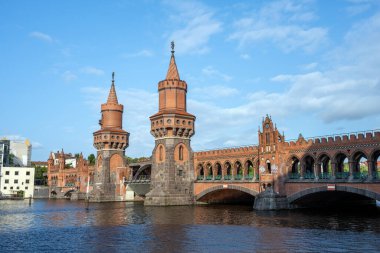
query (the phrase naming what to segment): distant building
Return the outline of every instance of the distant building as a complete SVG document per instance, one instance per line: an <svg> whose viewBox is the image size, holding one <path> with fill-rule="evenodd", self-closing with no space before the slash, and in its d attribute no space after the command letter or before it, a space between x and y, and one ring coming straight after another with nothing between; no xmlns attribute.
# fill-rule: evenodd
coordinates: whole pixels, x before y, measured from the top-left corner
<svg viewBox="0 0 380 253"><path fill-rule="evenodd" d="M31 166L31 158L32 146L29 140L28 139L24 141L15 141L11 140L10 143L10 153L14 155L13 160L13 165L22 167L27 166Z"/></svg>
<svg viewBox="0 0 380 253"><path fill-rule="evenodd" d="M39 167L46 168L48 167L48 163L45 161L32 161L31 164L32 167Z"/></svg>
<svg viewBox="0 0 380 253"><path fill-rule="evenodd" d="M59 198L70 197L72 192L86 193L87 189L88 181L89 183L89 191L91 191L94 179L94 166L89 166L86 159L84 159L81 153L78 158L69 154L65 154L63 150L60 152L51 152L48 161L48 176L49 196Z"/></svg>
<svg viewBox="0 0 380 253"><path fill-rule="evenodd" d="M20 191L24 191L24 197L27 198L31 195L33 198L34 188L34 168L30 167L3 167L2 172L3 174L1 178L1 193L7 195L12 194L16 194Z"/></svg>
<svg viewBox="0 0 380 253"><path fill-rule="evenodd" d="M1 167L6 166L9 164L9 158L10 142L9 140L3 139L4 140L0 140L0 170L1 168Z"/></svg>

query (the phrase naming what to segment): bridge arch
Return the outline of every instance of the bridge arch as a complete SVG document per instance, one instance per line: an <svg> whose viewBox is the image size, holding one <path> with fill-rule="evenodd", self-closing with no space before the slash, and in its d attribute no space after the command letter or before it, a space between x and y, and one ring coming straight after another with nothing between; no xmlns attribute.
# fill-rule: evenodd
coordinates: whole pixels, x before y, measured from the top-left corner
<svg viewBox="0 0 380 253"><path fill-rule="evenodd" d="M140 177L138 176L142 176L144 175L149 177L150 179L151 173L151 164L146 164L142 166L137 170L137 171L132 180L136 180Z"/></svg>
<svg viewBox="0 0 380 253"><path fill-rule="evenodd" d="M70 198L72 194L75 190L73 189L69 190L64 194L64 197Z"/></svg>
<svg viewBox="0 0 380 253"><path fill-rule="evenodd" d="M230 198L230 200L235 200L232 202L239 202L239 197L244 197L244 200L241 202L246 202L247 198L249 199L248 202L251 201L253 204L254 198L260 193L256 191L248 188L237 185L228 185L228 188L223 187L223 185L217 185L212 187L211 187L204 190L195 196L196 201L207 202L212 202L217 203L222 202L228 198ZM231 195L231 193L234 193L235 195ZM240 196L236 196L237 193ZM225 202L229 202L231 201L227 201ZM233 196L233 198L230 197ZM228 193L230 194L225 194Z"/></svg>
<svg viewBox="0 0 380 253"><path fill-rule="evenodd" d="M335 191L328 191L326 186L321 186L323 187L316 187L303 190L288 196L288 202L289 204L293 204L300 200L301 200L309 196L320 193L335 193L339 192L355 194L370 199L380 201L380 194L370 190L352 187L350 186L336 186Z"/></svg>

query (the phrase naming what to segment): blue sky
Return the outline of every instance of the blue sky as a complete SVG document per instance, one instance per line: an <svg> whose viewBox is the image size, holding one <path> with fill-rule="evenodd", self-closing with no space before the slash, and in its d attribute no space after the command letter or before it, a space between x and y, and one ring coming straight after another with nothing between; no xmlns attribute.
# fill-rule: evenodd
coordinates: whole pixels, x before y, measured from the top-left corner
<svg viewBox="0 0 380 253"><path fill-rule="evenodd" d="M32 160L46 160L50 152L63 148L66 152L90 154L95 152L92 143L92 133L99 128L100 104L105 102L110 85L112 71L115 71L116 87L120 103L124 104L124 127L131 135L127 155L134 157L150 155L155 142L149 131L149 116L158 111L157 83L165 78L170 56L170 40L176 42L176 59L181 78L188 82L188 111L197 116L196 133L192 140L193 150L199 150L257 143L257 130L264 115L270 114L280 130L285 132L286 139L296 138L300 132L307 137L380 128L380 2L366 0L336 1L186 1L27 1L0 1L0 60L1 114L0 135L13 139L29 138L33 145Z"/></svg>

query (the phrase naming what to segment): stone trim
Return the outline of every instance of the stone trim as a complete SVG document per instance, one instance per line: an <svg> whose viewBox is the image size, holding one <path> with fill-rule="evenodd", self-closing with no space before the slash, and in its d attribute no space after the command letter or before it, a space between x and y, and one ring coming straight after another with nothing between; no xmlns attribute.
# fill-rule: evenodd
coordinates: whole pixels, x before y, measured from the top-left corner
<svg viewBox="0 0 380 253"><path fill-rule="evenodd" d="M223 185L219 185L211 187L203 191L197 195L195 197L196 200L198 200L203 197L209 193L219 190L227 189L231 189L241 191L249 194L255 197L256 196L260 193L258 192L245 187L234 185L228 184L228 188L224 188Z"/></svg>
<svg viewBox="0 0 380 253"><path fill-rule="evenodd" d="M336 186L336 191L346 192L353 193L364 196L380 201L380 194L377 193L369 190L347 186ZM320 192L327 192L327 184L326 186L316 187L303 190L293 194L288 197L288 203L290 204L295 201L307 195Z"/></svg>

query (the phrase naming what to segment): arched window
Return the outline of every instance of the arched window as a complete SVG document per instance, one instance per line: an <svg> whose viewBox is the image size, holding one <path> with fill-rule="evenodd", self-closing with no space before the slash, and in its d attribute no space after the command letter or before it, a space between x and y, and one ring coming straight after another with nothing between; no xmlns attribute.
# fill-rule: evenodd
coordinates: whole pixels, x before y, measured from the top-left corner
<svg viewBox="0 0 380 253"><path fill-rule="evenodd" d="M163 161L163 148L161 145L159 148L159 160L162 161Z"/></svg>
<svg viewBox="0 0 380 253"><path fill-rule="evenodd" d="M183 148L182 144L179 148L179 160L182 161L183 159Z"/></svg>

